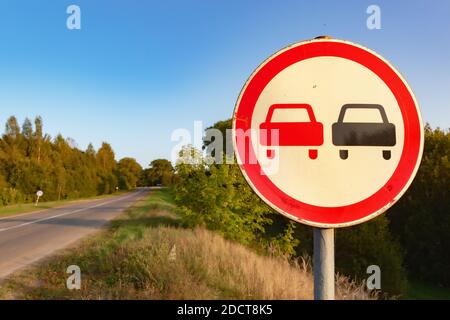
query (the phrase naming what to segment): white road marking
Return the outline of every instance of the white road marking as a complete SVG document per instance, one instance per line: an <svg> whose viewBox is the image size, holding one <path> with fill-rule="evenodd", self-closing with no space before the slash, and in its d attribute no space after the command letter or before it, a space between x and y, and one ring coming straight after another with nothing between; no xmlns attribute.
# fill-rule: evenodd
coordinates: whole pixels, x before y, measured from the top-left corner
<svg viewBox="0 0 450 320"><path fill-rule="evenodd" d="M44 218L38 219L28 222L17 225L11 227L5 228L0 229L0 233L6 231L23 227L29 225L49 220L60 217L65 216L76 213L89 210L94 208L101 207L101 206L115 202L129 198L136 195L136 193L127 196L119 199L116 199L102 203L89 207L75 210L73 211L66 212L56 215Z"/></svg>

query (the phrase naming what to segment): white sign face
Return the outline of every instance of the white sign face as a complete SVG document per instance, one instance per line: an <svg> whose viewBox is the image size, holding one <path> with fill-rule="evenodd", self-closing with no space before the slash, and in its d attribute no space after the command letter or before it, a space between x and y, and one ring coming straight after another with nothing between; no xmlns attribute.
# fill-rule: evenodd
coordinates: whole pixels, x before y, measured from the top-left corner
<svg viewBox="0 0 450 320"><path fill-rule="evenodd" d="M44 195L43 191L39 190L39 192L38 190L36 194L38 197L42 197Z"/></svg>
<svg viewBox="0 0 450 320"><path fill-rule="evenodd" d="M268 59L254 72L245 85L237 102L233 120L233 134L236 154L245 178L260 197L277 211L299 222L319 227L340 227L354 225L376 217L394 204L410 185L418 169L422 155L424 134L419 108L412 91L398 71L383 58L367 48L342 40L319 39L295 44L278 52Z"/></svg>
<svg viewBox="0 0 450 320"><path fill-rule="evenodd" d="M323 124L323 144L319 146L277 146L273 159L267 159L265 151L256 153L259 163L265 163L272 168L278 165L278 170L270 170L266 172L268 178L284 192L293 198L308 204L330 207L350 205L365 199L381 188L392 175L399 162L404 142L402 117L400 109L394 96L385 83L375 74L365 67L353 61L337 57L316 57L296 63L283 70L269 82L262 92L255 107L252 119L252 128L259 128L265 122L271 106L279 104L271 119L272 123L293 123L292 130L285 134L294 135L305 135L309 134L295 129L295 122L309 122L308 115L297 115L298 111L306 111L300 108L283 109L283 105L304 103L310 105L317 121ZM332 125L337 122L344 105L354 104L354 108L348 108L345 112L342 123L343 129L347 123L358 123L372 125L383 124L383 119L379 109L370 107L373 103L382 106L389 122L395 124L394 138L395 146L337 146L333 144ZM261 145L261 134L257 134L259 138L252 141L256 151ZM311 159L308 152L312 149L317 150L317 159ZM390 159L384 159L383 151L390 151ZM346 160L340 157L340 151L348 153ZM280 126L280 137L284 134Z"/></svg>

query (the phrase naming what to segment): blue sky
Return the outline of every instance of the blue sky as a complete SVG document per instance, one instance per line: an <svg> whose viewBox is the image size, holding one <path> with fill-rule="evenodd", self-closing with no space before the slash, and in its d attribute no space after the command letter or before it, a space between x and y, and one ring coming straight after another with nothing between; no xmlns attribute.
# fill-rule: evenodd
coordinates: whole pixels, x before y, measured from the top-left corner
<svg viewBox="0 0 450 320"><path fill-rule="evenodd" d="M450 0L430 1L279 1L221 0L149 1L127 0L44 0L38 1L0 0L0 126L11 115L16 115L22 123L25 117L43 116L46 131L53 136L59 133L76 140L82 150L91 141L97 149L103 141L110 141L118 157L133 156L143 165L158 157L169 158L172 147L177 143L170 141L171 132L179 127L193 130L194 120L202 120L206 126L231 116L238 94L249 75L265 58L289 44L324 34L362 44L378 52L394 64L406 78L415 92L420 104L424 120L433 126L450 127ZM66 29L67 8L71 3L81 7L81 30ZM367 6L375 4L381 8L381 30L367 30Z"/></svg>

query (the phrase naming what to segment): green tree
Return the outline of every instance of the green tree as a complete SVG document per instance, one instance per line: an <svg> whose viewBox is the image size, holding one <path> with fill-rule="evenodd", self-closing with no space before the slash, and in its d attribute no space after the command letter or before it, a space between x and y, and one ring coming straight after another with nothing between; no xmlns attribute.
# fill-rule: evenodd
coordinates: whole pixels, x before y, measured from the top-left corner
<svg viewBox="0 0 450 320"><path fill-rule="evenodd" d="M93 143L89 143L89 144L86 150L86 155L87 155L89 159L95 159L96 155L96 152L92 144Z"/></svg>
<svg viewBox="0 0 450 320"><path fill-rule="evenodd" d="M206 130L212 129L216 129L217 130L221 133L222 137L222 147L223 153L225 153L227 149L227 144L228 146L228 150L232 150L232 145L231 136L227 133L229 133L232 127L232 119L229 119L225 120L216 122L213 126L207 128ZM203 149L205 149L209 152L208 148L213 146L211 144L215 141L216 137L212 137L211 141L204 139L203 144ZM215 150L210 150L212 151L208 153L212 156L215 157Z"/></svg>
<svg viewBox="0 0 450 320"><path fill-rule="evenodd" d="M406 193L390 211L389 217L392 221L392 230L398 237L406 252L406 262L408 270L413 278L437 284L441 286L450 287L450 275L448 271L450 264L450 203L449 199L450 181L450 130L432 129L428 124L425 128L425 139L424 152L421 165L411 186Z"/></svg>
<svg viewBox="0 0 450 320"><path fill-rule="evenodd" d="M147 184L155 186L155 185L159 185L168 186L172 184L174 173L174 169L170 161L165 159L157 159L152 161L150 165L148 170L146 170L146 178Z"/></svg>
<svg viewBox="0 0 450 320"><path fill-rule="evenodd" d="M115 160L115 155L109 143L103 142L101 147L98 151L96 157L99 168L99 175L100 179L99 190L98 188L100 194L105 194L112 193L119 187L118 183L118 179L116 173L116 168L117 164Z"/></svg>
<svg viewBox="0 0 450 320"><path fill-rule="evenodd" d="M31 140L33 137L33 129L32 124L30 120L31 119L26 118L23 124L22 129L22 133L25 138L29 140Z"/></svg>
<svg viewBox="0 0 450 320"><path fill-rule="evenodd" d="M271 223L269 216L273 211L255 195L245 182L237 165L207 165L201 155L200 151L196 150L190 146L186 146L180 153L180 158L176 165L177 181L174 187L175 193L175 199L179 206L183 221L187 226L202 225L208 228L219 232L228 238L244 244L253 244L260 240L265 231L265 226Z"/></svg>
<svg viewBox="0 0 450 320"><path fill-rule="evenodd" d="M382 215L368 222L353 227L338 229L336 231L336 268L339 272L360 280L368 278L367 268L372 265L378 265L381 270L382 290L391 294L401 295L405 293L407 288L407 282L406 271L404 265L404 253L399 243L391 234L389 228L389 221L386 215Z"/></svg>
<svg viewBox="0 0 450 320"><path fill-rule="evenodd" d="M33 129L31 121L27 118L26 118L22 126L22 134L24 138L24 147L25 155L26 157L30 157L32 153L34 144L33 137Z"/></svg>
<svg viewBox="0 0 450 320"><path fill-rule="evenodd" d="M118 166L119 185L120 189L124 190L128 190L136 188L139 177L142 171L142 167L138 164L136 160L132 158L124 158L119 161Z"/></svg>
<svg viewBox="0 0 450 320"><path fill-rule="evenodd" d="M9 137L14 139L20 136L20 128L16 117L14 116L12 116L7 120L5 132L5 136Z"/></svg>
<svg viewBox="0 0 450 320"><path fill-rule="evenodd" d="M39 116L35 118L35 131L36 149L37 152L36 157L38 162L40 162L41 156L41 149L43 137L43 121L41 117Z"/></svg>
<svg viewBox="0 0 450 320"><path fill-rule="evenodd" d="M98 150L97 155L97 160L101 170L102 170L106 173L111 172L113 172L116 168L115 154L110 144L103 142L101 148Z"/></svg>

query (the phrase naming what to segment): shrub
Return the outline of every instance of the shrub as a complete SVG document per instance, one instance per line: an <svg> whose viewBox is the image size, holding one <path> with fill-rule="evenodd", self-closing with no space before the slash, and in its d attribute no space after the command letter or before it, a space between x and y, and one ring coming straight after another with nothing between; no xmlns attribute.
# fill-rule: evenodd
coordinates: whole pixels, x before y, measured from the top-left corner
<svg viewBox="0 0 450 320"><path fill-rule="evenodd" d="M433 130L427 125L425 129L425 144L422 162L412 186L391 210L390 217L392 221L392 230L397 235L406 252L406 261L408 269L413 278L436 283L442 286L450 287L450 274L448 270L450 263L450 203L449 199L450 181L450 130L444 131L438 128Z"/></svg>
<svg viewBox="0 0 450 320"><path fill-rule="evenodd" d="M202 225L212 230L216 230L228 238L244 244L254 243L257 238L265 232L265 226L271 223L270 215L273 211L256 196L246 183L237 165L207 165L199 152L187 146L183 151L191 157L176 165L177 177L174 188L175 192L175 200L178 206L184 225L189 226Z"/></svg>
<svg viewBox="0 0 450 320"><path fill-rule="evenodd" d="M0 192L0 199L1 205L5 206L14 204L21 203L24 201L24 196L17 190L13 188L3 188Z"/></svg>
<svg viewBox="0 0 450 320"><path fill-rule="evenodd" d="M405 293L407 286L407 280L406 273L403 263L403 251L398 241L394 239L389 231L389 221L386 216L381 216L373 220L353 227L336 230L336 266L337 270L358 280L368 279L367 268L372 265L376 265L380 267L381 271L381 290L391 294L400 295Z"/></svg>

